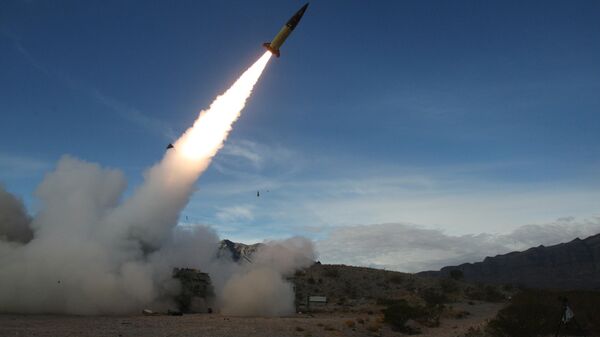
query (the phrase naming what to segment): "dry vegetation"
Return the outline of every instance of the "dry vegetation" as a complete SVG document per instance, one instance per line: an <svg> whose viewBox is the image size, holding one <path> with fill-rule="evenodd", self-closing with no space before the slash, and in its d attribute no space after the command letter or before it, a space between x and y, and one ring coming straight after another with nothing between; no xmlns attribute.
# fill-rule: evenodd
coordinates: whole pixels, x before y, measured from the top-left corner
<svg viewBox="0 0 600 337"><path fill-rule="evenodd" d="M600 333L598 325L600 294L596 292L572 292L568 293L521 291L512 288L470 284L460 281L460 275L445 279L426 278L410 274L356 267L318 264L295 274L292 280L296 288L298 313L289 317L230 317L217 314L197 314L178 317L167 316L95 317L0 315L0 336L217 336L293 336L297 337L326 336L399 336L407 334L419 334L424 337L499 337L540 336L554 333L560 312L558 297L567 295L581 325L589 333ZM327 296L328 304L306 307L306 298L310 295Z"/></svg>
<svg viewBox="0 0 600 337"><path fill-rule="evenodd" d="M469 300L492 302L502 302L513 292L496 286L473 285L461 281L460 277L439 279L418 276L413 274L359 267L340 265L323 265L317 264L296 273L292 279L294 283L296 294L296 303L299 310L306 310L307 296L326 296L328 300L327 306L313 306L310 311L333 312L358 312L379 311L398 300L403 300L415 305L432 306L441 305L448 303Z"/></svg>
<svg viewBox="0 0 600 337"><path fill-rule="evenodd" d="M561 335L578 336L582 335L593 336L600 336L600 292L588 291L559 291L537 290L524 290L515 295L510 304L499 312L497 316L489 324L486 331L493 336L530 337L551 335L555 334L559 325L562 312L561 299L568 298L570 308L575 312L575 321L563 326L561 331Z"/></svg>

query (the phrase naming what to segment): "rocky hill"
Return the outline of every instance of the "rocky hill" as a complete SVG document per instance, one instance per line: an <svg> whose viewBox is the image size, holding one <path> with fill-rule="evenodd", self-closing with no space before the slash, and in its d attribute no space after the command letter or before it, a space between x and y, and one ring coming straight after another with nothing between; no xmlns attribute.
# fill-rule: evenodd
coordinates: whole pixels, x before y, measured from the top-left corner
<svg viewBox="0 0 600 337"><path fill-rule="evenodd" d="M326 308L331 311L348 310L360 310L365 307L372 307L383 300L398 299L408 299L412 301L418 300L425 289L439 290L439 283L438 279L417 276L405 273L368 268L339 265L324 265L317 263L310 267L299 271L291 278L293 282L296 296L296 304L301 310L305 307L308 296L325 296L328 302Z"/></svg>
<svg viewBox="0 0 600 337"><path fill-rule="evenodd" d="M506 284L521 285L534 288L572 289L583 289L600 290L600 233L582 240L577 238L569 242L546 247L542 246L531 248L522 252L513 252L493 257L486 257L482 262L461 264L457 266L447 266L438 271L430 271L419 273L420 275L442 277L448 276L452 270L461 270L466 281L499 284Z"/></svg>
<svg viewBox="0 0 600 337"><path fill-rule="evenodd" d="M251 245L247 245L242 243L238 243L225 239L220 241L220 243L217 256L222 257L231 257L232 260L236 262L252 262L252 255L263 245L260 243L253 244Z"/></svg>

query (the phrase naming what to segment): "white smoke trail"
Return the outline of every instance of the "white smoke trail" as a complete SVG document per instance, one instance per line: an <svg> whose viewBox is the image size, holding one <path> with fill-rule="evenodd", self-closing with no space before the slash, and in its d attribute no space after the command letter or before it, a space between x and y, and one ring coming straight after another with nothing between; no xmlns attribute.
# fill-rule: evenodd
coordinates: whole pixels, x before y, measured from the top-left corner
<svg viewBox="0 0 600 337"><path fill-rule="evenodd" d="M185 132L174 144L174 149L167 151L162 161L147 172L145 182L127 202L113 212L108 220L111 233L115 225L135 237L150 248L158 247L176 222L182 208L187 204L197 178L208 166L214 156L222 146L245 104L271 56L271 52L267 52L247 70L242 75L223 95L217 97L208 110L202 111L192 127Z"/></svg>
<svg viewBox="0 0 600 337"><path fill-rule="evenodd" d="M125 187L125 179L121 172L102 168L98 165L84 162L68 156L61 158L55 171L48 174L35 193L43 206L30 223L18 202L0 189L0 201L7 200L6 207L0 207L0 219L10 219L4 224L0 224L0 312L38 313L103 314L132 313L148 306L161 310L173 304L169 300L178 290L178 284L171 279L172 267L186 267L199 268L213 273L217 289L223 289L233 275L240 275L238 266L217 264L214 260L218 237L211 229L199 227L189 230L176 227L179 214L188 201L198 177L208 166L213 157L221 147L271 56L268 51L236 81L231 88L213 102L208 110L202 111L194 125L174 144L175 148L167 151L162 160L146 172L144 182L129 199L122 203L120 199ZM282 268L268 268L259 263L261 269L266 268L269 279L284 272ZM258 313L279 314L283 309L267 310L261 309ZM277 306L288 311L293 298L286 298L286 305ZM312 255L312 245L308 253L302 252L306 256ZM268 292L270 287L263 282L262 286ZM277 276L277 282L281 282L281 276Z"/></svg>

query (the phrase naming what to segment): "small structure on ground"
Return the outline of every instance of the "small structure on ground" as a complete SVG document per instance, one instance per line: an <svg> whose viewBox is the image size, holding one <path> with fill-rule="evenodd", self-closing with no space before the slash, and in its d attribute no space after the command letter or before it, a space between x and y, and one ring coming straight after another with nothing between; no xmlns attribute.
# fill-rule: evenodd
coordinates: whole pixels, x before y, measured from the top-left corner
<svg viewBox="0 0 600 337"><path fill-rule="evenodd" d="M309 296L307 297L307 301L306 308L307 306L307 311L311 311L310 310L318 307L322 307L326 306L327 302L327 297L323 296Z"/></svg>

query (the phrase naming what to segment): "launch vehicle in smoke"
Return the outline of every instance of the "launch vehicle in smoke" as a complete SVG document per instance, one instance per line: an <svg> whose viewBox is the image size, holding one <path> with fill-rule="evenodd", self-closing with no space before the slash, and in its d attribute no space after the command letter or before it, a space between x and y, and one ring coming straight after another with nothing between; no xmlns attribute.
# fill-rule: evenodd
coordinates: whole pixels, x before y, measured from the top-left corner
<svg viewBox="0 0 600 337"><path fill-rule="evenodd" d="M280 56L280 48L285 41L298 24L307 8L310 3L307 3L295 13L282 28L279 32L273 39L271 42L267 42L262 45L269 50L273 54L278 57Z"/></svg>

